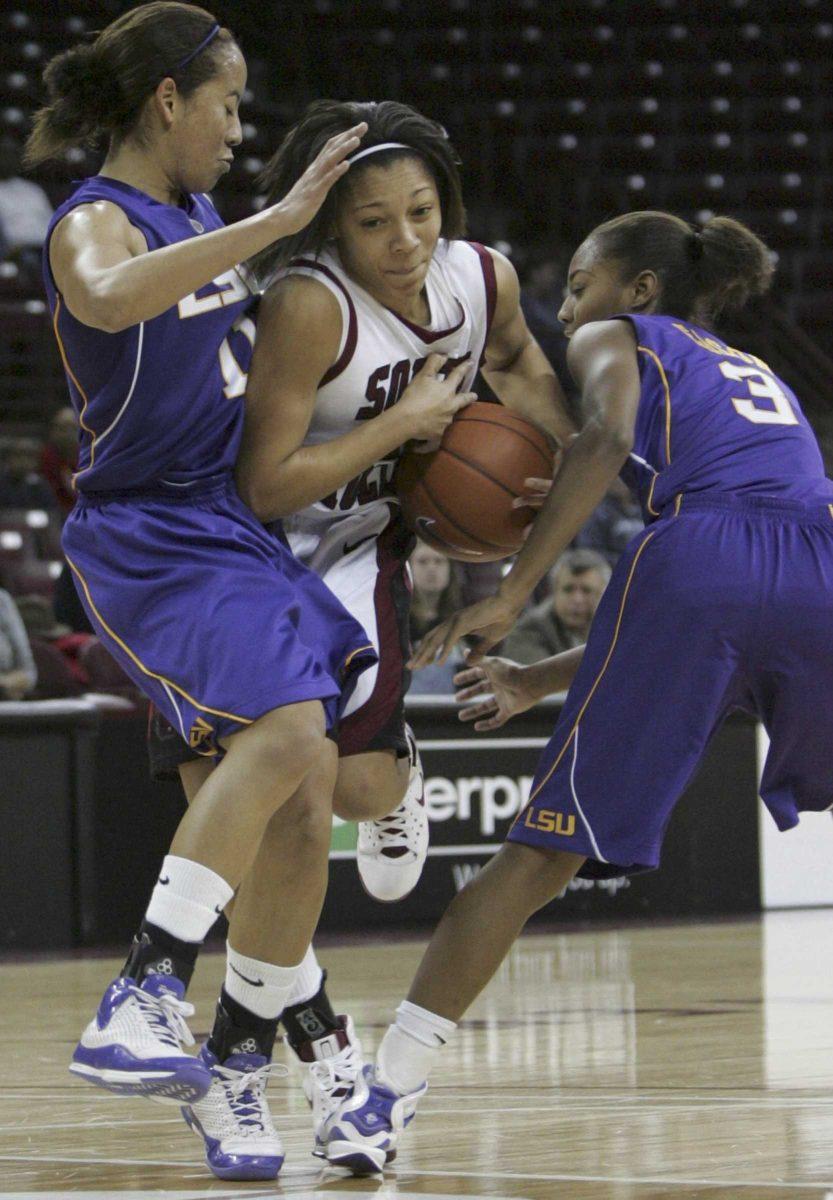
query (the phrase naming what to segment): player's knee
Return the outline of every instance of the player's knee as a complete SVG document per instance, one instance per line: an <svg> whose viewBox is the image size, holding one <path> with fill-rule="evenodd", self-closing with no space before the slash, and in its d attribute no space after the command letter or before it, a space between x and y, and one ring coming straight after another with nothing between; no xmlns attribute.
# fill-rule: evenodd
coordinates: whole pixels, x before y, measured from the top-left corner
<svg viewBox="0 0 833 1200"><path fill-rule="evenodd" d="M373 820L385 816L398 806L407 787L408 773L407 759L397 759L394 754L381 753L349 756L340 760L333 799L333 811L341 820L362 821Z"/></svg>
<svg viewBox="0 0 833 1200"><path fill-rule="evenodd" d="M310 706L311 712L304 706L293 706L302 711L295 711L289 708L275 710L260 718L249 731L257 735L254 740L254 751L262 768L272 770L284 776L290 774L302 779L319 764L326 755L327 740L323 720Z"/></svg>
<svg viewBox="0 0 833 1200"><path fill-rule="evenodd" d="M333 769L329 774L329 778L322 777L315 782L320 786L313 786L303 789L289 800L271 820L267 829L264 842L267 849L283 856L290 855L294 863L325 860L329 852L332 829L332 807L331 802Z"/></svg>
<svg viewBox="0 0 833 1200"><path fill-rule="evenodd" d="M549 852L530 847L507 843L502 849L512 857L512 865L527 901L528 913L530 917L561 894L585 861L583 856L561 851Z"/></svg>

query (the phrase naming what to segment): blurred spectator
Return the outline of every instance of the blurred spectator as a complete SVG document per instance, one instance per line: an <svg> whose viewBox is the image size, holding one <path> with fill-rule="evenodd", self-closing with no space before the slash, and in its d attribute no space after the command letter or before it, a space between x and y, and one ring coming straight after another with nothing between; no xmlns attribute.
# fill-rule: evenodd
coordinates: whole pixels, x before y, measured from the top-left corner
<svg viewBox="0 0 833 1200"><path fill-rule="evenodd" d="M415 644L433 627L461 607L460 587L454 565L447 557L424 542L418 540L410 558L410 565L413 583L413 589L409 620L411 640Z"/></svg>
<svg viewBox="0 0 833 1200"><path fill-rule="evenodd" d="M20 147L14 138L5 135L0 141L0 246L6 256L17 263L28 283L39 279L41 250L53 210L47 195L40 185L20 175Z"/></svg>
<svg viewBox="0 0 833 1200"><path fill-rule="evenodd" d="M84 647L94 640L91 634L74 632L67 626L57 621L50 600L45 596L38 594L17 596L16 604L28 637L33 640L51 643L61 654L70 673L81 689L90 685L89 676L79 660L79 656Z"/></svg>
<svg viewBox="0 0 833 1200"><path fill-rule="evenodd" d="M0 508L25 509L55 509L57 501L50 487L37 470L40 451L40 445L35 439L15 438L8 443L3 456L3 465L0 471Z"/></svg>
<svg viewBox="0 0 833 1200"><path fill-rule="evenodd" d="M53 416L49 424L47 440L42 450L40 462L40 471L49 484L64 515L68 514L75 502L75 493L72 482L72 476L77 466L78 454L78 424L74 410L69 405L58 410Z"/></svg>
<svg viewBox="0 0 833 1200"><path fill-rule="evenodd" d="M617 479L590 519L577 536L574 544L578 547L593 550L604 556L610 565L614 565L627 545L644 527L640 506L625 483Z"/></svg>
<svg viewBox="0 0 833 1200"><path fill-rule="evenodd" d="M602 556L591 550L576 549L566 551L557 561L550 574L551 595L524 615L503 643L500 654L517 662L528 664L583 644L594 615L611 574L610 566Z"/></svg>
<svg viewBox="0 0 833 1200"><path fill-rule="evenodd" d="M410 558L413 587L409 624L411 641L415 646L427 631L461 607L461 592L456 567L445 555L419 540ZM415 694L453 694L453 676L463 663L462 654L455 651L445 664L432 664L413 673L409 691Z"/></svg>
<svg viewBox="0 0 833 1200"><path fill-rule="evenodd" d="M0 700L21 700L32 692L37 682L37 672L26 629L12 597L0 588Z"/></svg>

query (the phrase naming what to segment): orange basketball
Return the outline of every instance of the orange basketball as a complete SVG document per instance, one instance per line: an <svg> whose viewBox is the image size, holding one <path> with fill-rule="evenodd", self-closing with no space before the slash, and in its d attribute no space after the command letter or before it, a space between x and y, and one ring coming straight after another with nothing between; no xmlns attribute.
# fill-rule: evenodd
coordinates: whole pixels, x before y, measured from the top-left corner
<svg viewBox="0 0 833 1200"><path fill-rule="evenodd" d="M501 405L476 402L459 412L446 431L437 450L423 455L410 450L402 457L397 474L397 489L406 521L419 537L452 559L475 562L499 560L518 552L523 542L523 530L536 513L528 507L512 509L512 500L523 493L526 477L550 478L553 474L554 458L546 437L529 423Z"/></svg>

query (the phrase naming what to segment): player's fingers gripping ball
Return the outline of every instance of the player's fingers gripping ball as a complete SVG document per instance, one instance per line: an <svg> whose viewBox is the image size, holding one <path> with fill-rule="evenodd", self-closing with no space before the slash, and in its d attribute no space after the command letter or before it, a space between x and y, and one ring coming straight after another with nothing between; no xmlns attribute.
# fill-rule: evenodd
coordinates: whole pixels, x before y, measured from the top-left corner
<svg viewBox="0 0 833 1200"><path fill-rule="evenodd" d="M499 560L515 554L523 545L524 529L536 515L528 503L514 508L513 503L529 493L528 480L551 480L555 469L555 455L545 435L518 415L499 405L477 401L459 412L443 434L439 447L430 454L406 452L398 469L397 488L405 519L418 536L453 559L476 562Z"/></svg>

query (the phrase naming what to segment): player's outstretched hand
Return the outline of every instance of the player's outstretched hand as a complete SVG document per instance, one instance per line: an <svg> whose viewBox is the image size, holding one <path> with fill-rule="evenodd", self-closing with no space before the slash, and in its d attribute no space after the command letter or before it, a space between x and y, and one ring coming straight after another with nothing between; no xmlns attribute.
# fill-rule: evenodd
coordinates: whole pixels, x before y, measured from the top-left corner
<svg viewBox="0 0 833 1200"><path fill-rule="evenodd" d="M412 668L417 669L435 661L443 664L458 641L466 635L473 635L475 644L469 652L468 661L472 664L480 662L488 651L505 637L515 624L519 611L500 596L492 596L458 612L428 632L419 645L409 664Z"/></svg>
<svg viewBox="0 0 833 1200"><path fill-rule="evenodd" d="M349 170L348 156L356 150L368 128L367 124L363 122L329 139L319 154L283 199L274 206L275 215L281 219L281 237L289 236L303 229L317 213L334 183Z"/></svg>
<svg viewBox="0 0 833 1200"><path fill-rule="evenodd" d="M450 424L457 412L477 399L476 393L458 391L470 364L466 361L459 363L445 375L440 374L447 357L440 354L431 354L404 392L396 407L400 416L407 416L409 425L409 437L421 443L428 443L427 447L418 446L417 449L435 449L446 428Z"/></svg>
<svg viewBox="0 0 833 1200"><path fill-rule="evenodd" d="M525 684L525 667L510 660L498 657L485 657L479 665L465 668L456 674L453 681L456 687L455 700L464 706L458 711L458 719L464 722L474 722L473 728L477 731L487 731L500 728L513 716L533 706L537 698Z"/></svg>

